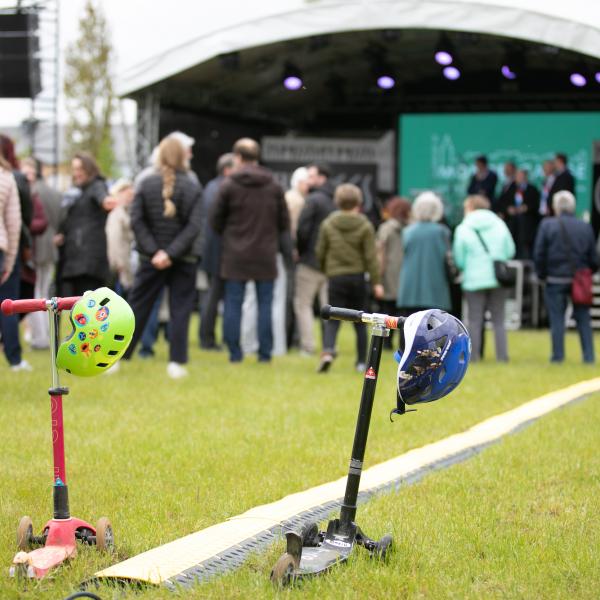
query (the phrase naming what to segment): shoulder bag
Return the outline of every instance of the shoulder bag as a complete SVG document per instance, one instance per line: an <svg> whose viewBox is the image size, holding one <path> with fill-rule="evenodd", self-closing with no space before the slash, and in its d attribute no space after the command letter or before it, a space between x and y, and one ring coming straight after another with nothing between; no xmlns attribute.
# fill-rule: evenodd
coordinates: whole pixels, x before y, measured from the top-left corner
<svg viewBox="0 0 600 600"><path fill-rule="evenodd" d="M568 237L564 224L558 216L558 220L561 231L561 235L566 246L568 258L573 274L573 278L571 286L571 297L573 304L587 306L593 305L593 293L592 270L587 267L577 269L573 259L571 243Z"/></svg>
<svg viewBox="0 0 600 600"><path fill-rule="evenodd" d="M501 287L513 287L516 281L516 271L507 264L507 261L501 260L493 260L494 274ZM481 234L477 229L473 229L480 241L486 253L491 256L487 246Z"/></svg>

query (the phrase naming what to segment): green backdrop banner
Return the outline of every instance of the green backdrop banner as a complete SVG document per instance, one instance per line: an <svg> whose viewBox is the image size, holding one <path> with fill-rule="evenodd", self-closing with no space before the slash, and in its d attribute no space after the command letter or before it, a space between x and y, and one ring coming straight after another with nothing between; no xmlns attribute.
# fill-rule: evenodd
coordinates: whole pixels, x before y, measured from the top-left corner
<svg viewBox="0 0 600 600"><path fill-rule="evenodd" d="M399 193L412 197L425 189L432 189L441 195L446 206L448 220L453 224L460 222L462 215L462 204L470 178L474 171L474 158L481 153L487 155L491 168L497 172L499 179L497 193L503 180L503 163L513 161L520 167L530 170L530 180L539 187L542 177L542 162L560 151L568 155L570 169L576 177L577 214L589 213L592 194L592 148L594 140L600 139L600 113L590 112L548 112L544 113L461 113L402 115L399 119Z"/></svg>

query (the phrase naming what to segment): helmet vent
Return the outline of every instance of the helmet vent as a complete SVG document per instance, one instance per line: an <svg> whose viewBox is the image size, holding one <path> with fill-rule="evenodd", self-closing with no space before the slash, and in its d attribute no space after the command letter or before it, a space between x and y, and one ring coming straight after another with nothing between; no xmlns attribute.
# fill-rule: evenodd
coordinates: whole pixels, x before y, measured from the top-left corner
<svg viewBox="0 0 600 600"><path fill-rule="evenodd" d="M435 341L435 347L439 349L443 349L445 346L448 339L448 335L445 335Z"/></svg>
<svg viewBox="0 0 600 600"><path fill-rule="evenodd" d="M108 363L97 363L96 366L99 367L107 367L108 365Z"/></svg>
<svg viewBox="0 0 600 600"><path fill-rule="evenodd" d="M110 299L108 298L104 298L99 304L101 305L99 306L104 306L109 303Z"/></svg>
<svg viewBox="0 0 600 600"><path fill-rule="evenodd" d="M446 369L443 367L442 367L438 375L438 381L441 383L444 378L445 378L446 374Z"/></svg>
<svg viewBox="0 0 600 600"><path fill-rule="evenodd" d="M122 341L124 340L124 336L119 334L115 334L114 337L114 339L118 341Z"/></svg>
<svg viewBox="0 0 600 600"><path fill-rule="evenodd" d="M465 354L463 350L459 356L459 360L458 358L459 364L464 364L465 362Z"/></svg>
<svg viewBox="0 0 600 600"><path fill-rule="evenodd" d="M108 350L108 355L111 356L113 356L118 354L118 351L116 350L110 350L109 352Z"/></svg>
<svg viewBox="0 0 600 600"><path fill-rule="evenodd" d="M428 330L432 330L442 324L442 322L437 318L433 315L430 315L427 321L427 328Z"/></svg>

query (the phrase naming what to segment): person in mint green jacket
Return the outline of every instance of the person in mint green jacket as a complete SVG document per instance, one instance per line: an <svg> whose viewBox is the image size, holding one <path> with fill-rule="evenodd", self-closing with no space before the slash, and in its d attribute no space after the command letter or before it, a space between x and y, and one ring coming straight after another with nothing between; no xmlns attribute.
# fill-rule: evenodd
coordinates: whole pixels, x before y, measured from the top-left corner
<svg viewBox="0 0 600 600"><path fill-rule="evenodd" d="M504 324L505 312L506 290L499 285L494 273L493 260L510 260L515 254L515 245L509 230L504 221L491 211L489 200L481 195L473 195L467 197L464 203L464 219L455 231L453 246L454 261L462 273L462 288L467 302L468 314L467 324L472 343L471 361L479 360L481 350L484 316L486 308L490 310L495 338L496 360L503 362L508 361L508 355L506 333Z"/></svg>

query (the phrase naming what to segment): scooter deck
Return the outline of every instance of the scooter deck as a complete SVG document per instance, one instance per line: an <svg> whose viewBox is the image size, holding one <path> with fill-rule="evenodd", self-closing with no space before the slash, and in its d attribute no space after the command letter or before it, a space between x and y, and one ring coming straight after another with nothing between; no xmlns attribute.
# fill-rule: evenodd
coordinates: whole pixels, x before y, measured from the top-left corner
<svg viewBox="0 0 600 600"><path fill-rule="evenodd" d="M66 560L75 556L77 551L75 543L64 545L49 545L27 552L22 551L17 553L14 558L10 571L10 576L23 576L31 578L42 578L52 569Z"/></svg>
<svg viewBox="0 0 600 600"><path fill-rule="evenodd" d="M352 551L353 544L348 544L348 547L341 547L332 545L329 541L325 540L322 544L316 547L303 547L301 559L298 569L294 572L296 577L313 576L328 570L338 564L346 562Z"/></svg>

